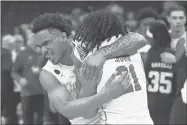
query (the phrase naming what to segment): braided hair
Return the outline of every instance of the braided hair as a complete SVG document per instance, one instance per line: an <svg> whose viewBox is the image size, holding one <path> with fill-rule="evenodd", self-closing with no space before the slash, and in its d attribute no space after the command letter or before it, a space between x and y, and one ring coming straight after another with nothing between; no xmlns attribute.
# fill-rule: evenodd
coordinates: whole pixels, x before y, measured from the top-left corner
<svg viewBox="0 0 187 125"><path fill-rule="evenodd" d="M128 33L127 28L124 23L123 19L117 15L111 12L107 12L106 10L96 10L98 11L91 12L80 26L76 32L74 39L75 40L79 42L81 42L81 46L83 43L87 49L90 42L91 46L91 50L97 46L97 50L98 49L102 42L107 39L110 40L112 36L114 36L118 37L118 35L125 35Z"/></svg>

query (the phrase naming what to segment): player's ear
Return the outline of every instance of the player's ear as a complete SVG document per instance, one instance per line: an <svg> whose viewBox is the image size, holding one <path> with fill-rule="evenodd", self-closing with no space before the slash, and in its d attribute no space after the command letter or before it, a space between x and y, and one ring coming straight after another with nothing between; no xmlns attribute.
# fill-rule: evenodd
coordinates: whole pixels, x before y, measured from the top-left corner
<svg viewBox="0 0 187 125"><path fill-rule="evenodd" d="M74 34L72 34L68 37L70 41L73 41L74 36L72 35Z"/></svg>
<svg viewBox="0 0 187 125"><path fill-rule="evenodd" d="M64 32L62 32L60 36L61 41L66 42L68 42L68 38L66 33Z"/></svg>
<svg viewBox="0 0 187 125"><path fill-rule="evenodd" d="M63 39L67 39L67 34L64 32L62 32L60 37Z"/></svg>

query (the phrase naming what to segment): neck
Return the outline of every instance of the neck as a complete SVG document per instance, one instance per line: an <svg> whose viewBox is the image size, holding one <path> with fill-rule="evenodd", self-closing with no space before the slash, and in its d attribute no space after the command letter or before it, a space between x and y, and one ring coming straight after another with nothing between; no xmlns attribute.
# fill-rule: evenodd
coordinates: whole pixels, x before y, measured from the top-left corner
<svg viewBox="0 0 187 125"><path fill-rule="evenodd" d="M72 48L73 47L69 46L67 48L63 53L62 57L60 61L61 64L69 66L72 66L73 64L72 57L71 59Z"/></svg>
<svg viewBox="0 0 187 125"><path fill-rule="evenodd" d="M175 28L171 30L171 36L174 38L178 38L182 36L185 32L185 27L181 28L183 29L177 30Z"/></svg>

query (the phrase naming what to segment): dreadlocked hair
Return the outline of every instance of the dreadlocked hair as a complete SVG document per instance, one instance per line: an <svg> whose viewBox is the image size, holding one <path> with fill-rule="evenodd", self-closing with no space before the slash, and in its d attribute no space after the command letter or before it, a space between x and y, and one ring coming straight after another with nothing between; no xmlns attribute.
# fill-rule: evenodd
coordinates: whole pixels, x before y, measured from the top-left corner
<svg viewBox="0 0 187 125"><path fill-rule="evenodd" d="M83 43L86 47L87 48L89 44L87 43L91 43L91 50L97 46L97 49L99 49L99 47L104 40L108 39L108 41L114 36L118 37L118 35L125 35L128 33L127 28L124 23L123 19L115 14L111 12L107 12L106 10L99 10L97 11L91 12L80 26L76 32L74 39L75 40L79 42L81 42L81 46Z"/></svg>
<svg viewBox="0 0 187 125"><path fill-rule="evenodd" d="M61 31L62 32L64 32L68 35L66 36L70 36L71 35L71 31L72 27L70 21L71 20L66 19L62 14L58 13L46 13L42 15L41 15L35 19L34 20L32 23L33 25L32 32L36 34L38 32L44 29L57 29Z"/></svg>

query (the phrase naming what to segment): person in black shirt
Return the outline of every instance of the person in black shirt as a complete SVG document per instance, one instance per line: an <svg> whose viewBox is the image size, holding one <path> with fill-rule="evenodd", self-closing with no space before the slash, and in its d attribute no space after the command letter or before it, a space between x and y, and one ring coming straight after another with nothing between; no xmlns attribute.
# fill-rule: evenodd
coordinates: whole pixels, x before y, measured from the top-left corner
<svg viewBox="0 0 187 125"><path fill-rule="evenodd" d="M170 48L171 38L169 33L167 29L164 24L163 24L158 21L157 21L152 24L151 25L149 30L152 35L153 39L153 43L151 48L150 49L147 54L147 59L145 64L145 68L148 85L147 83L148 101L148 103L150 114L155 124L168 124L171 110L173 104L175 88L175 66L176 65L172 64L163 63L160 56L164 52L172 52Z"/></svg>

